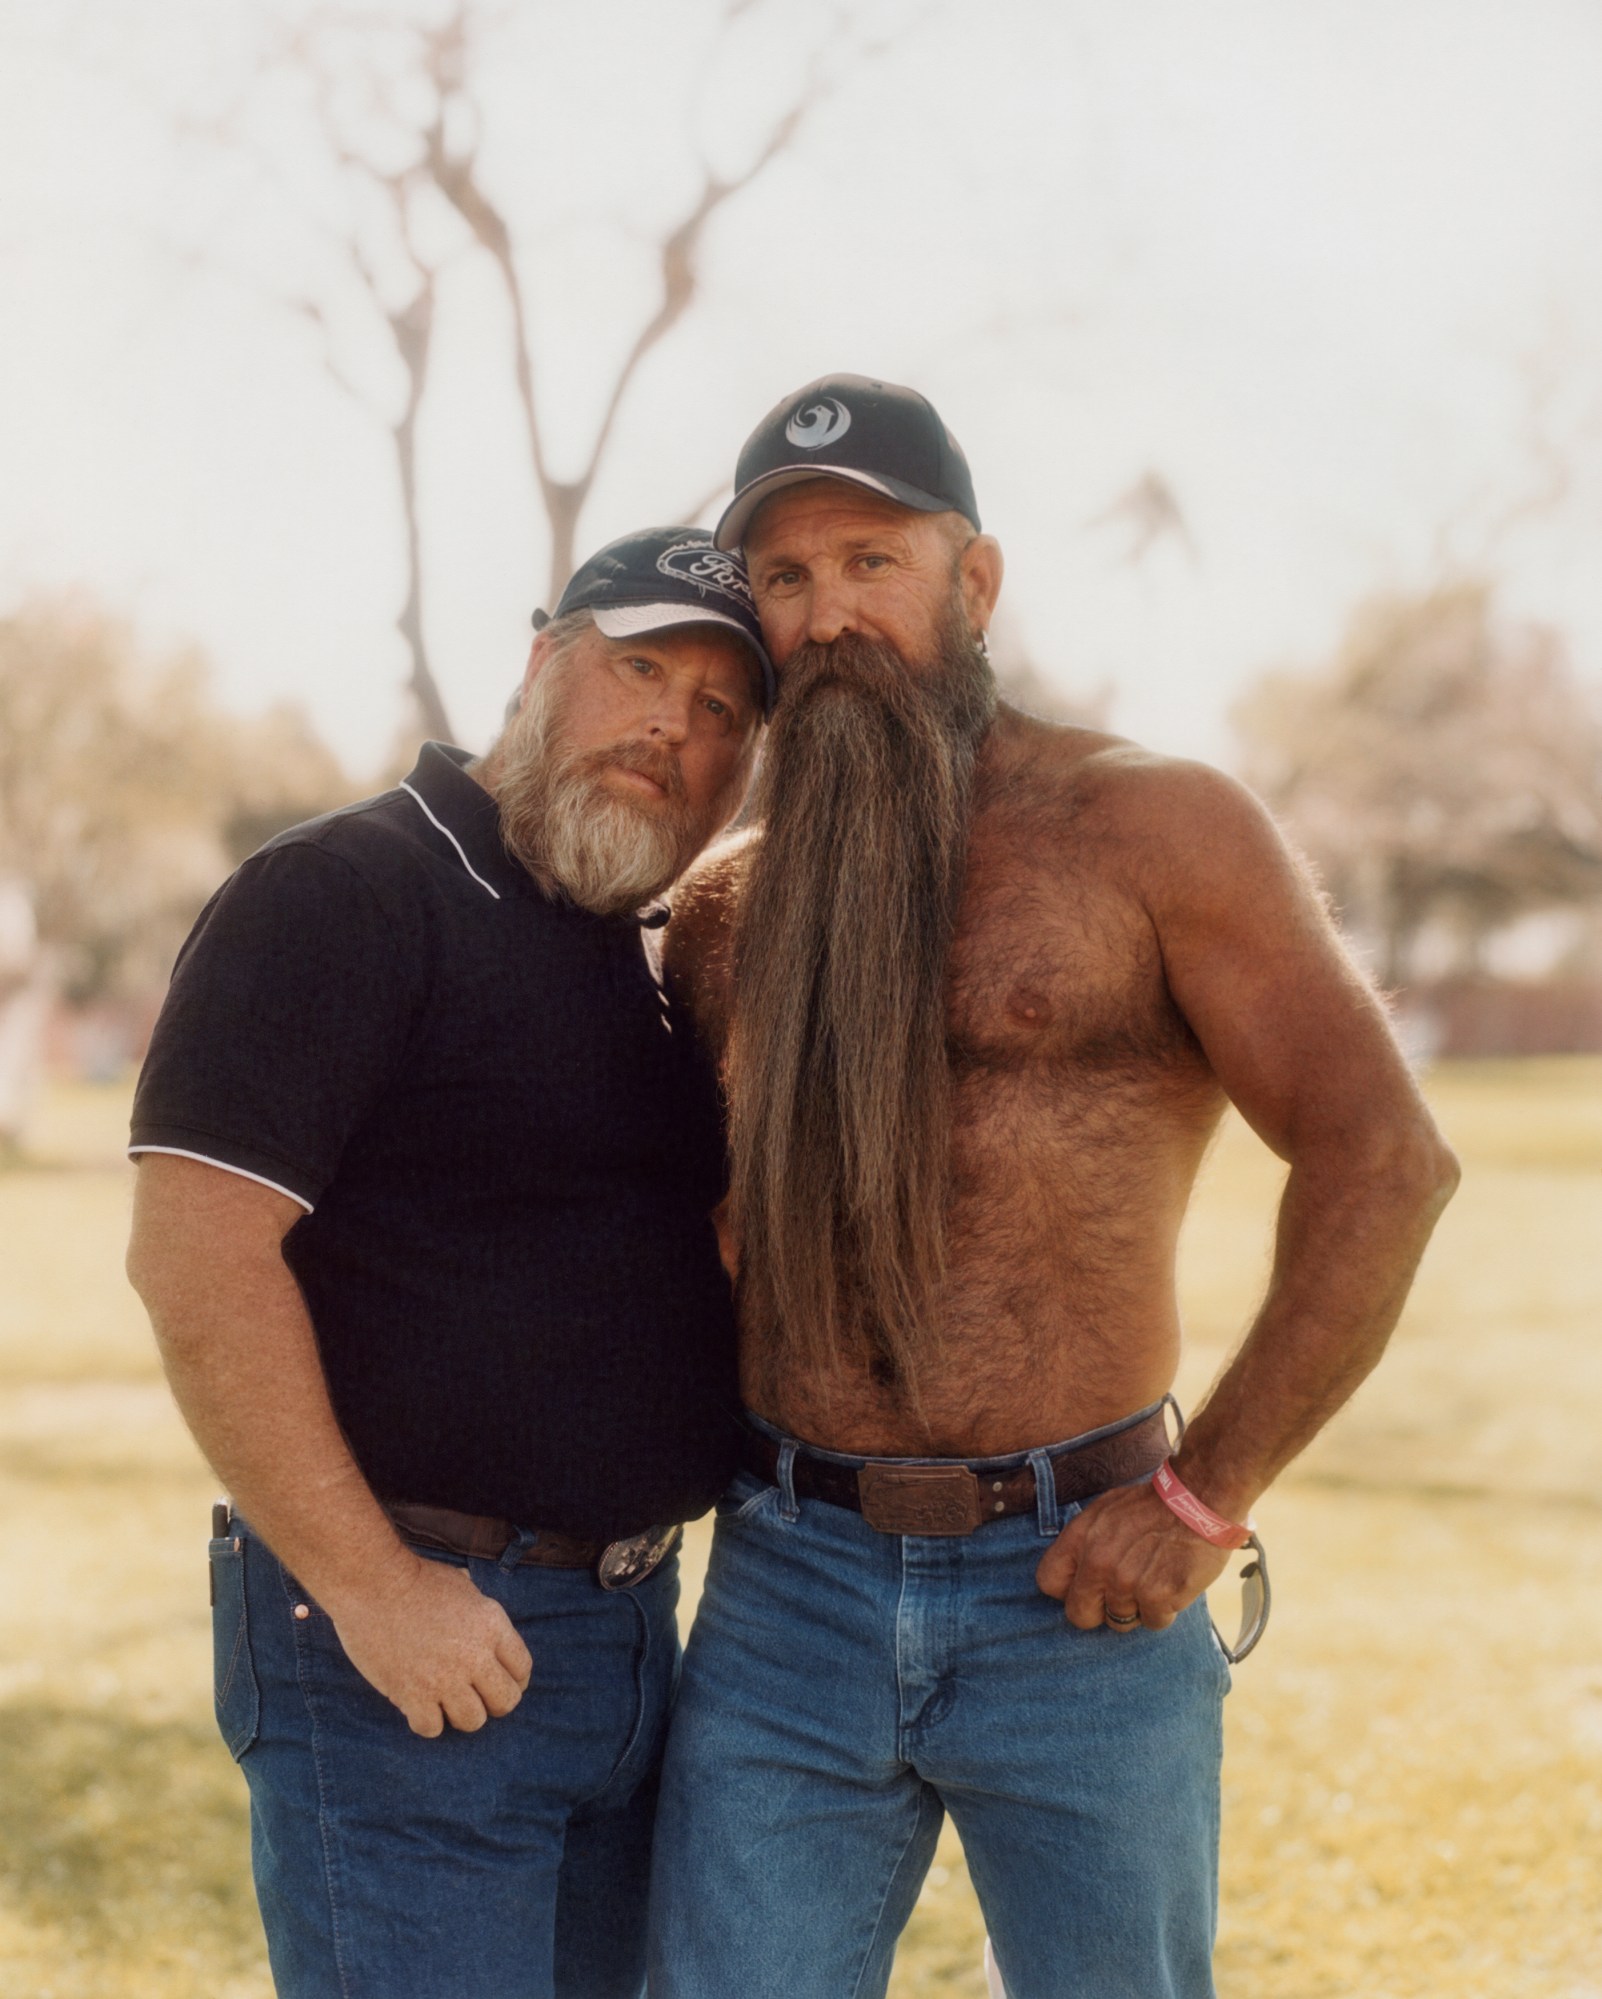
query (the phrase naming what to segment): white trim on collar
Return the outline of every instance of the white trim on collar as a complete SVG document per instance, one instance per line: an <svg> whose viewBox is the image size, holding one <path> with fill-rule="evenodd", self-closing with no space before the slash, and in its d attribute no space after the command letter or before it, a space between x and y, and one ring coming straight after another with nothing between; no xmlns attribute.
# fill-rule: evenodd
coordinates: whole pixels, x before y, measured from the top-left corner
<svg viewBox="0 0 1602 1999"><path fill-rule="evenodd" d="M403 780L399 787L413 797L431 823L451 842L468 874L495 899L501 899L500 893L474 869L455 833L439 819L423 798L408 782Z"/></svg>

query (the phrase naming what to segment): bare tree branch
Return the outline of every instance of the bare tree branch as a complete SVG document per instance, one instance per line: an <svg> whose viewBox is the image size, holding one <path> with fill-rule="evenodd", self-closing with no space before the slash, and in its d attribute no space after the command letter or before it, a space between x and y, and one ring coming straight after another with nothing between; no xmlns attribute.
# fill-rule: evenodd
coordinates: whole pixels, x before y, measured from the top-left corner
<svg viewBox="0 0 1602 1999"><path fill-rule="evenodd" d="M659 303L637 333L617 370L582 469L570 480L556 477L549 463L540 419L531 330L509 224L479 179L477 143L447 150L443 117L430 133L426 164L432 179L494 262L507 295L513 322L514 374L532 468L552 535L547 600L554 603L574 569L578 523L611 443L623 405L643 363L681 320L698 295L700 252L708 225L723 206L748 188L794 144L804 124L832 91L821 51L814 54L798 95L775 121L762 145L741 171L726 178L704 165L699 190L679 221L658 240ZM444 98L454 103L465 90L465 59L471 42L473 0L459 0L447 22L437 32L431 52L431 73ZM729 0L721 20L720 36L757 0Z"/></svg>
<svg viewBox="0 0 1602 1999"><path fill-rule="evenodd" d="M407 685L424 730L449 740L450 722L428 655L423 614L423 565L420 528L417 423L429 378L439 263L420 253L412 230L412 203L423 182L416 157L397 165L380 165L347 138L337 101L337 82L321 38L335 29L394 36L398 24L385 15L322 8L287 29L269 58L267 71L297 74L310 85L312 111L330 160L352 190L377 200L393 224L396 272L388 275L368 246L359 213L342 226L309 208L290 187L276 160L250 137L245 124L246 97L202 119L180 113L170 121L180 137L247 164L285 210L334 252L383 326L405 383L399 410L385 410L339 360L327 308L314 296L301 290L285 291L253 282L277 306L312 326L320 336L322 362L331 380L388 431L394 456L403 526L404 597L395 621L409 658ZM399 132L408 125L383 78L370 70L359 77L378 112ZM221 268L220 260L195 253L195 260Z"/></svg>
<svg viewBox="0 0 1602 1999"><path fill-rule="evenodd" d="M613 430L621 404L640 364L680 319L694 299L699 279L697 260L705 228L720 207L751 184L792 144L803 122L824 94L814 69L801 96L779 120L759 152L744 171L728 182L708 175L694 208L662 241L659 257L662 297L656 312L640 331L617 376L580 483L587 490L593 481Z"/></svg>
<svg viewBox="0 0 1602 1999"><path fill-rule="evenodd" d="M186 134L246 163L335 256L382 330L403 377L399 404L379 413L335 348L333 304L300 282L276 302L319 334L328 377L383 421L392 441L404 530L405 598L396 622L410 654L410 687L427 728L448 735L447 720L425 647L424 553L419 516L418 428L435 358L434 334L440 278L450 259L432 225L434 205L461 224L469 253L483 252L503 288L510 312L511 369L530 471L550 533L549 600L554 602L573 570L580 518L617 439L626 403L647 361L681 322L699 297L707 232L718 215L794 147L807 122L845 79L891 45L856 30L861 11L843 5L817 11L822 31L791 99L778 110L754 152L738 171L719 170L703 154L694 189L675 220L650 238L658 295L624 345L576 476L559 477L543 424L545 385L532 285L521 269L512 222L484 180L484 111L473 84L473 60L490 23L517 15L494 0L450 0L430 17L323 0L290 23L238 103L183 126ZM320 195L300 196L251 132L252 95L264 75L295 80L344 195L332 214L320 211ZM712 49L757 10L762 0L721 0ZM691 519L707 509L725 489L722 481L697 500Z"/></svg>
<svg viewBox="0 0 1602 1999"><path fill-rule="evenodd" d="M1523 356L1518 366L1524 389L1521 446L1527 472L1521 486L1509 492L1506 476L1484 478L1475 492L1436 529L1432 554L1434 570L1442 577L1494 572L1510 537L1529 523L1548 519L1570 500L1585 445L1602 433L1602 395L1593 394L1582 410L1562 407L1571 396L1583 366L1554 327L1539 350Z"/></svg>
<svg viewBox="0 0 1602 1999"><path fill-rule="evenodd" d="M419 501L418 422L432 363L438 268L418 251L412 224L412 202L420 177L417 163L389 169L378 166L344 137L334 99L334 85L313 39L315 22L293 38L297 61L313 77L315 109L330 156L348 177L384 199L393 218L396 243L410 283L409 295L395 303L378 267L365 246L358 223L337 237L338 247L384 323L403 372L405 388L400 412L386 420L394 454L403 518L405 593L396 622L410 659L408 683L422 725L429 734L449 741L450 721L428 655L424 619L424 578ZM382 79L369 75L365 80L385 113L396 123L402 123ZM424 139L430 142L444 115L437 107L434 125Z"/></svg>
<svg viewBox="0 0 1602 1999"><path fill-rule="evenodd" d="M514 375L531 461L542 495L548 494L553 484L546 459L535 394L532 344L524 300L516 270L509 227L499 211L483 192L476 178L477 148L449 157L444 148L442 119L430 130L426 166L436 185L496 265L506 291L513 318Z"/></svg>
<svg viewBox="0 0 1602 1999"><path fill-rule="evenodd" d="M1120 524L1129 530L1130 540L1117 560L1126 565L1137 566L1165 538L1177 539L1195 561L1200 556L1185 514L1169 482L1154 468L1148 468L1122 494L1083 524L1084 531Z"/></svg>

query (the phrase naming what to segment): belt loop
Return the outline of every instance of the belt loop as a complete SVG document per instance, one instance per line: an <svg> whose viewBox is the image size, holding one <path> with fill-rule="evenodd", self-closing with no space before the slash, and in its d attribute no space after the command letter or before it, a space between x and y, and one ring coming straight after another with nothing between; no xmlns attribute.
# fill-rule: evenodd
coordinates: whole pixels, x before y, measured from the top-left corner
<svg viewBox="0 0 1602 1999"><path fill-rule="evenodd" d="M1034 1474L1038 1531L1042 1537L1055 1537L1060 1525L1060 1512L1055 1481L1055 1466L1049 1452L1042 1448L1030 1452L1028 1461Z"/></svg>
<svg viewBox="0 0 1602 1999"><path fill-rule="evenodd" d="M799 1507L794 1484L794 1465L797 1452L796 1440L786 1438L780 1445L776 1476L781 1495L781 1517L788 1523L794 1523L799 1517Z"/></svg>
<svg viewBox="0 0 1602 1999"><path fill-rule="evenodd" d="M536 1531L518 1526L498 1560L498 1565L503 1571L510 1572L520 1565L524 1555L537 1544L539 1536Z"/></svg>

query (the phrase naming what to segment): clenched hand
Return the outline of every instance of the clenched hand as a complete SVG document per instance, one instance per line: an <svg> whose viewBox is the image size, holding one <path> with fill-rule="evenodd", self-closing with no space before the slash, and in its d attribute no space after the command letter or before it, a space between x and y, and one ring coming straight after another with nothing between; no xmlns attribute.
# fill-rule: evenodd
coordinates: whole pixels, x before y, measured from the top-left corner
<svg viewBox="0 0 1602 1999"><path fill-rule="evenodd" d="M1063 1600L1067 1621L1087 1631L1105 1622L1113 1629L1165 1629L1223 1570L1229 1556L1184 1526L1146 1484L1106 1492L1087 1504L1050 1545L1036 1569L1037 1584L1044 1593Z"/></svg>
<svg viewBox="0 0 1602 1999"><path fill-rule="evenodd" d="M478 1590L464 1570L408 1553L399 1587L386 1578L385 1584L329 1611L346 1656L363 1676L404 1714L411 1730L422 1737L438 1737L446 1725L469 1732L515 1709L529 1683L533 1662L527 1647L502 1607Z"/></svg>

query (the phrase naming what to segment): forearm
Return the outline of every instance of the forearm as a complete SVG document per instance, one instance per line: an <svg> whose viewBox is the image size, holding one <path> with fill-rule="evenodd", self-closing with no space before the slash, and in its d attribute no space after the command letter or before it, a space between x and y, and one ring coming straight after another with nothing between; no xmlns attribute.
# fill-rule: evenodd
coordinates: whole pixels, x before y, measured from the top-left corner
<svg viewBox="0 0 1602 1999"><path fill-rule="evenodd" d="M405 1551L351 1455L332 1410L310 1321L296 1282L275 1245L231 1261L201 1285L158 1275L142 1287L174 1397L200 1448L249 1522L317 1599L331 1609L391 1578L399 1583L410 1564Z"/></svg>
<svg viewBox="0 0 1602 1999"><path fill-rule="evenodd" d="M1246 1339L1188 1428L1174 1463L1180 1478L1215 1510L1233 1520L1243 1519L1259 1495L1341 1407L1379 1360L1402 1310L1422 1253L1458 1177L1452 1156L1430 1130L1386 1146L1370 1160L1323 1153L1294 1165L1280 1206L1274 1267L1268 1291Z"/></svg>

